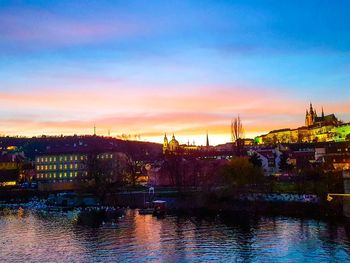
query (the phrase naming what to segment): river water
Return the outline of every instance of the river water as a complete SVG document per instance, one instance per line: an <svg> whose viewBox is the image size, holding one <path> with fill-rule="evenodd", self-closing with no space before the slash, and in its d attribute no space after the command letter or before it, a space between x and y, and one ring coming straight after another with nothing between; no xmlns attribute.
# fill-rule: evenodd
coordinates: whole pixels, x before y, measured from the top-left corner
<svg viewBox="0 0 350 263"><path fill-rule="evenodd" d="M285 217L250 217L234 216L223 219L219 217L204 218L171 216L161 219L149 215L143 216L138 214L137 210L128 210L124 218L120 219L116 224L106 224L98 228L85 227L74 224L65 215L46 215L29 212L0 216L0 262L201 262L205 261L210 262L350 262L350 234L343 225L331 225L325 222L308 219L300 219Z"/></svg>

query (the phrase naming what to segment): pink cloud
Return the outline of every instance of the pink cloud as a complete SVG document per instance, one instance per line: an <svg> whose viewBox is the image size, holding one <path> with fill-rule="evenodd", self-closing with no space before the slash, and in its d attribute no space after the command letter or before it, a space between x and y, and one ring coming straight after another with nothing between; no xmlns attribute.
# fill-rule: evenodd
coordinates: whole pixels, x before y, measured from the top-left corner
<svg viewBox="0 0 350 263"><path fill-rule="evenodd" d="M27 48L31 48L47 46L57 47L75 44L88 43L95 43L111 39L129 37L145 33L145 28L137 22L130 20L126 21L121 19L110 21L97 20L93 18L83 20L74 18L61 16L54 13L41 10L23 10L13 9L11 10L3 10L0 14L0 32L2 40L11 43L21 43L21 46L25 48L23 43L27 43Z"/></svg>

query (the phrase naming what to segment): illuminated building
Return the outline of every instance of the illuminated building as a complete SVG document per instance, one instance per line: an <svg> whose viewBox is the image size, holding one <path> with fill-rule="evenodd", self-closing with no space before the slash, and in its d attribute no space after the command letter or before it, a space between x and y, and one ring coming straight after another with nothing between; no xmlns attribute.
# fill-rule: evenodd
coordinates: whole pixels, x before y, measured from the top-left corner
<svg viewBox="0 0 350 263"><path fill-rule="evenodd" d="M174 134L173 134L172 138L169 142L166 133L164 137L163 148L163 154L189 154L192 152L203 150L208 150L210 146L209 144L209 140L208 133L206 135L206 146L204 147L195 145L195 143L191 144L189 142L186 144L182 144L180 145L178 141L176 139Z"/></svg>
<svg viewBox="0 0 350 263"><path fill-rule="evenodd" d="M36 179L40 182L56 182L79 181L87 181L92 178L89 178L88 169L88 153L49 153L36 156L35 166L36 172ZM116 153L101 153L97 155L97 159L113 159L115 154Z"/></svg>
<svg viewBox="0 0 350 263"><path fill-rule="evenodd" d="M314 110L312 104L310 104L310 109L306 110L305 121L305 126L300 127L296 129L291 129L289 128L277 130L272 131L267 134L259 136L255 138L255 142L258 144L292 143L299 143L322 142L337 142L350 141L350 123L343 123L336 118L334 114L324 115L323 109L320 117L317 116L316 110Z"/></svg>
<svg viewBox="0 0 350 263"><path fill-rule="evenodd" d="M20 171L24 160L23 153L14 152L10 152L14 149L10 149L8 148L3 151L0 152L0 186L15 186L19 180L20 176Z"/></svg>

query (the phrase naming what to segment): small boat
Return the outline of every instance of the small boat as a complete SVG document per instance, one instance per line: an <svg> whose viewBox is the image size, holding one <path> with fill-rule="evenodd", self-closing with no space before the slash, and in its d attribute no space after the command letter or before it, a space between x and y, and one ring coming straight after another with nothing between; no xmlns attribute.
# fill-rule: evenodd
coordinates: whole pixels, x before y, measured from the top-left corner
<svg viewBox="0 0 350 263"><path fill-rule="evenodd" d="M163 200L156 200L152 202L154 210L154 214L158 216L162 216L166 214L167 206L167 202Z"/></svg>
<svg viewBox="0 0 350 263"><path fill-rule="evenodd" d="M149 208L143 208L138 210L138 211L140 215L144 215L153 214L155 210L153 210L155 209L151 207Z"/></svg>

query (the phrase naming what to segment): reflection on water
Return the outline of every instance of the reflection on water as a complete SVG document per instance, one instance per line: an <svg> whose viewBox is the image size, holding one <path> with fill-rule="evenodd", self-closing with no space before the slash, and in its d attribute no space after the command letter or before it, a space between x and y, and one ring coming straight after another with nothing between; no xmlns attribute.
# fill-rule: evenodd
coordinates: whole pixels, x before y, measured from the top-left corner
<svg viewBox="0 0 350 263"><path fill-rule="evenodd" d="M224 220L220 218L201 219L194 217L185 217L169 216L163 219L158 219L149 215L139 216L136 210L128 210L126 216L114 225L105 225L99 228L93 228L78 226L72 223L63 215L58 216L42 215L21 211L16 214L8 214L0 217L0 240L1 244L0 257L0 262L143 262L199 262L203 261L236 262L323 262L335 261L344 262L350 258L350 245L349 236L342 225L330 225L324 222L313 220L306 220L283 217L272 218L264 217L260 218L234 217Z"/></svg>

